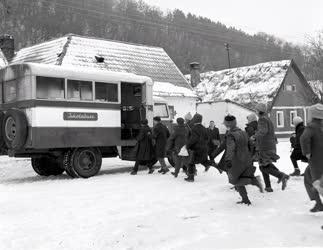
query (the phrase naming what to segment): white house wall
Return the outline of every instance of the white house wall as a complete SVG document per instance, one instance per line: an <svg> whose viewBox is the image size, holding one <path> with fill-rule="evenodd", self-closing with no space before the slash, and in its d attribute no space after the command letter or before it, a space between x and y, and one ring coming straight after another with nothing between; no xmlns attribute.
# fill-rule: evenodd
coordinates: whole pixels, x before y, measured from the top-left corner
<svg viewBox="0 0 323 250"><path fill-rule="evenodd" d="M174 106L176 113L175 119L179 117L185 118L184 117L189 111L193 116L196 112L196 98L194 97L171 97L163 96L163 98L167 100L169 106Z"/></svg>
<svg viewBox="0 0 323 250"><path fill-rule="evenodd" d="M201 103L197 104L197 113L201 114L203 117L203 125L207 127L209 123L212 119L214 121L216 125L219 129L221 134L224 134L226 130L225 126L223 125L224 117L229 114L234 115L237 119L237 123L239 128L244 129L247 122L247 121L246 117L253 112L249 110L238 105L231 103L221 102L218 102L214 103Z"/></svg>

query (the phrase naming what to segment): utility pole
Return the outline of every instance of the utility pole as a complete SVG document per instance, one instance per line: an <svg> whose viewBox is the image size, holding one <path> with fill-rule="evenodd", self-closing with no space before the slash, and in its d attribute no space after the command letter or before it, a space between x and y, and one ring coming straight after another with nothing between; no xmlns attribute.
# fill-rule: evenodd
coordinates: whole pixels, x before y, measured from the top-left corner
<svg viewBox="0 0 323 250"><path fill-rule="evenodd" d="M227 43L224 44L227 51L228 63L228 67L231 68L230 53L230 45Z"/></svg>

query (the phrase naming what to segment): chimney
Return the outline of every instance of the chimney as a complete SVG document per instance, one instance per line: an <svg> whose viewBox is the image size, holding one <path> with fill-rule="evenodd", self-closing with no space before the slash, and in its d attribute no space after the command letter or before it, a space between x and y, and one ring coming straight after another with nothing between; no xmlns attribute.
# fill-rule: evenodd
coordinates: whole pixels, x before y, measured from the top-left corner
<svg viewBox="0 0 323 250"><path fill-rule="evenodd" d="M0 37L0 48L6 58L8 62L10 62L14 56L15 47L14 44L14 38L11 36L6 34L1 36Z"/></svg>
<svg viewBox="0 0 323 250"><path fill-rule="evenodd" d="M197 62L193 62L191 63L190 64L190 69L191 81L191 85L193 88L197 86L201 81L200 76L200 64Z"/></svg>

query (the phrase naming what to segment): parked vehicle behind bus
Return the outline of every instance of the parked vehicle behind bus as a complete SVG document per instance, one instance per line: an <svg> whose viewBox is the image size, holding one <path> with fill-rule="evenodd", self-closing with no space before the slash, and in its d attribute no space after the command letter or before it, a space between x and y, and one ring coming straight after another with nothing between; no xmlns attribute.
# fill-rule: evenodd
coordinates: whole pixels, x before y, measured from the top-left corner
<svg viewBox="0 0 323 250"><path fill-rule="evenodd" d="M0 136L0 145L3 153L13 157L30 157L33 169L40 175L45 176L62 174L65 170L70 177L81 177L86 178L96 175L100 170L103 157L115 157L119 155L122 160L134 160L134 147L136 143L135 139L138 134L141 120L147 118L151 127L153 115L153 98L152 94L153 82L150 78L127 73L119 73L100 70L84 70L80 68L55 66L49 65L28 63L8 66L0 71L1 95L1 104L0 122L2 126Z"/></svg>

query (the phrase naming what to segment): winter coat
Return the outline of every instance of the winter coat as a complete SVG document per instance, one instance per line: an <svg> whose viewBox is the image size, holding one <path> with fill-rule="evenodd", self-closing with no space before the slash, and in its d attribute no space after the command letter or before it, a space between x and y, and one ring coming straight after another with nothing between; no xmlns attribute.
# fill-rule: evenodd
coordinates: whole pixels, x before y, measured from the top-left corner
<svg viewBox="0 0 323 250"><path fill-rule="evenodd" d="M305 129L305 127L303 123L301 123L297 125L295 129L295 137L291 137L290 139L292 146L295 150L301 150L301 148L300 139Z"/></svg>
<svg viewBox="0 0 323 250"><path fill-rule="evenodd" d="M255 134L256 140L257 149L260 151L272 151L272 150L276 151L277 138L276 137L273 123L267 115L264 115L259 118L258 123L258 128Z"/></svg>
<svg viewBox="0 0 323 250"><path fill-rule="evenodd" d="M167 139L168 139L170 135L169 131L167 127L161 123L159 123L155 125L153 129L153 137L155 141L155 148L156 158L164 158L166 157L166 153Z"/></svg>
<svg viewBox="0 0 323 250"><path fill-rule="evenodd" d="M139 134L137 138L136 155L136 160L139 161L149 161L155 158L154 154L155 155L153 144L152 136L152 132L149 126L145 125L141 127L140 130Z"/></svg>
<svg viewBox="0 0 323 250"><path fill-rule="evenodd" d="M191 134L187 143L187 148L188 150L192 150L194 155L193 158L193 162L191 162L195 164L207 162L207 156L208 158L207 152L208 146L207 148L208 139L208 135L207 130L203 125L199 124L196 124L192 127Z"/></svg>
<svg viewBox="0 0 323 250"><path fill-rule="evenodd" d="M234 128L226 133L224 142L222 143L220 147L216 152L217 155L224 151L225 151L219 164L219 168L226 171L229 177L229 182L235 186L238 182L240 177L253 177L255 170L253 166L252 158L248 148L249 141L247 133L238 128ZM228 162L230 162L232 166L228 166Z"/></svg>
<svg viewBox="0 0 323 250"><path fill-rule="evenodd" d="M219 145L214 144L214 141L218 141L220 144L220 136L219 129L215 127L213 129L209 128L207 129L208 137L208 148L210 152L211 150L211 152L215 150L218 146Z"/></svg>
<svg viewBox="0 0 323 250"><path fill-rule="evenodd" d="M176 154L178 154L183 146L185 146L187 142L188 138L190 132L187 126L183 125L178 125L174 127L173 132L170 137L168 141L167 151L175 151Z"/></svg>
<svg viewBox="0 0 323 250"><path fill-rule="evenodd" d="M301 137L300 140L302 151L304 156L310 155L309 164L312 178L313 182L321 178L323 174L323 122L319 120L311 122L305 129Z"/></svg>
<svg viewBox="0 0 323 250"><path fill-rule="evenodd" d="M254 136L257 130L258 126L258 121L253 121L250 123L246 124L246 126L245 130L248 136L249 137L250 137Z"/></svg>

